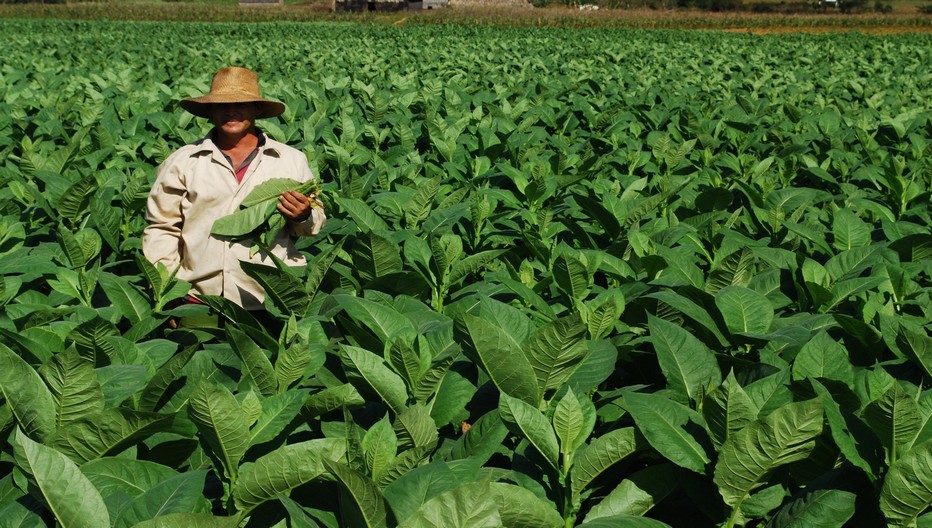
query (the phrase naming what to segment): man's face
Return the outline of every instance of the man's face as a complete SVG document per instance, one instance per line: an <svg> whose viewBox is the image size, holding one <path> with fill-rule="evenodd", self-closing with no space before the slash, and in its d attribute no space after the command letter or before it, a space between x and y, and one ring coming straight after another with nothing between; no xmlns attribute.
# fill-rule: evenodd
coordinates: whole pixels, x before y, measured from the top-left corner
<svg viewBox="0 0 932 528"><path fill-rule="evenodd" d="M248 132L252 129L258 111L254 103L217 103L211 105L211 117L214 124L222 133L234 136L240 136Z"/></svg>

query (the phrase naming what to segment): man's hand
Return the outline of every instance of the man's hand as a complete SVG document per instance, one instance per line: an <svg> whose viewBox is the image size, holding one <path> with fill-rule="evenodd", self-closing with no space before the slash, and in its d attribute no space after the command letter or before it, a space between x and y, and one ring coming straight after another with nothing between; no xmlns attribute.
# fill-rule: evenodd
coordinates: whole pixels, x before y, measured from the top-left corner
<svg viewBox="0 0 932 528"><path fill-rule="evenodd" d="M306 220L310 217L312 208L317 207L323 210L323 205L314 194L306 196L296 191L286 191L279 196L278 210L288 219L297 222L302 222Z"/></svg>

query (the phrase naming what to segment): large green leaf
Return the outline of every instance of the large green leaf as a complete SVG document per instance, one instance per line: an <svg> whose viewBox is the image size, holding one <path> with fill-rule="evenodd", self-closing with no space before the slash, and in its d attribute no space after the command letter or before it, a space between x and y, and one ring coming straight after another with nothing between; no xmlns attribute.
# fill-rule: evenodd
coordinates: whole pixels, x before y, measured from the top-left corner
<svg viewBox="0 0 932 528"><path fill-rule="evenodd" d="M921 424L921 412L915 399L906 393L898 381L878 399L870 403L864 410L865 421L869 424L881 442L887 455L888 464L892 464L898 457L902 448L910 445L920 430Z"/></svg>
<svg viewBox="0 0 932 528"><path fill-rule="evenodd" d="M123 494L129 497L137 497L157 484L179 474L175 470L161 464L144 460L137 460L113 456L101 458L82 464L80 469L105 499L110 495Z"/></svg>
<svg viewBox="0 0 932 528"><path fill-rule="evenodd" d="M232 492L238 510L248 512L265 502L273 500L280 495L287 495L292 489L317 479L327 471L323 464L324 459L343 461L346 450L346 442L341 439L315 439L283 446L251 463L244 463Z"/></svg>
<svg viewBox="0 0 932 528"><path fill-rule="evenodd" d="M461 311L480 317L506 331L507 336L515 343L520 344L528 340L537 327L534 322L525 311L509 304L498 301L493 298L484 296L477 299L471 299L467 302L471 309L465 309ZM461 312L457 311L454 315Z"/></svg>
<svg viewBox="0 0 932 528"><path fill-rule="evenodd" d="M854 371L844 347L830 337L824 329L809 341L795 358L792 369L793 377L798 380L808 377L835 380L850 386L854 384Z"/></svg>
<svg viewBox="0 0 932 528"><path fill-rule="evenodd" d="M824 267L832 282L858 277L864 270L882 261L881 258L881 246L875 245L860 247L846 250L839 253L827 261Z"/></svg>
<svg viewBox="0 0 932 528"><path fill-rule="evenodd" d="M541 394L561 387L573 373L588 352L585 339L587 329L578 315L574 315L555 320L537 329L524 344L525 355L534 371Z"/></svg>
<svg viewBox="0 0 932 528"><path fill-rule="evenodd" d="M361 440L360 444L367 469L373 480L377 482L392 464L398 451L398 439L387 415L370 427Z"/></svg>
<svg viewBox="0 0 932 528"><path fill-rule="evenodd" d="M514 433L522 436L528 440L554 469L560 469L560 451L557 437L552 426L545 416L538 409L522 400L501 393L499 403L499 412L502 419Z"/></svg>
<svg viewBox="0 0 932 528"><path fill-rule="evenodd" d="M56 430L56 412L57 406L51 392L42 380L37 372L5 345L0 344L0 389L17 422L27 435L42 441Z"/></svg>
<svg viewBox="0 0 932 528"><path fill-rule="evenodd" d="M245 415L239 404L229 390L205 379L196 388L189 397L188 415L195 424L210 453L217 461L225 477L235 482L240 461L250 443L250 435Z"/></svg>
<svg viewBox="0 0 932 528"><path fill-rule="evenodd" d="M13 444L15 462L17 467L29 476L37 489L33 496L44 503L59 525L64 528L103 527L110 526L110 521L106 506L100 494L78 467L66 457L54 449L32 441L21 430L17 430Z"/></svg>
<svg viewBox="0 0 932 528"><path fill-rule="evenodd" d="M306 375L312 375L321 365L325 359L325 354L323 348L316 346L312 346L300 337L287 346L280 349L274 365L275 376L278 383L279 391L284 391Z"/></svg>
<svg viewBox="0 0 932 528"><path fill-rule="evenodd" d="M474 351L482 367L502 393L522 400L535 406L539 403L540 393L534 370L518 343L501 327L480 317L464 314L463 319Z"/></svg>
<svg viewBox="0 0 932 528"><path fill-rule="evenodd" d="M361 528L386 528L395 524L392 513L380 491L369 478L344 464L323 458L323 464L329 473L333 475L340 485L349 501L344 511L346 517L342 520L345 526L357 526Z"/></svg>
<svg viewBox="0 0 932 528"><path fill-rule="evenodd" d="M625 394L625 407L630 413L638 428L653 448L673 463L701 474L705 473L710 460L707 449L711 447L708 437L702 425L703 419L694 411L659 394L632 393Z"/></svg>
<svg viewBox="0 0 932 528"><path fill-rule="evenodd" d="M39 373L45 380L54 399L56 406L56 427L61 427L90 414L103 410L104 406L104 395L93 366L72 350L67 352L57 354L48 362L39 369Z"/></svg>
<svg viewBox="0 0 932 528"><path fill-rule="evenodd" d="M264 350L245 333L231 325L227 325L226 330L228 341L241 360L243 372L261 394L265 396L269 396L278 393L278 383L274 368Z"/></svg>
<svg viewBox="0 0 932 528"><path fill-rule="evenodd" d="M705 345L686 330L677 325L649 315L648 324L652 343L669 388L684 395L687 400L696 400L707 391L708 387L721 384L721 373L714 354Z"/></svg>
<svg viewBox="0 0 932 528"><path fill-rule="evenodd" d="M124 209L114 205L112 201L113 197L109 189L104 189L100 192L96 193L91 201L89 211L89 220L91 225L95 226L100 235L113 250L121 250L121 244L122 226L126 213Z"/></svg>
<svg viewBox="0 0 932 528"><path fill-rule="evenodd" d="M401 313L383 304L363 298L342 294L332 296L351 318L367 326L383 343L389 343L396 339L402 339L409 342L415 337L416 331L410 320Z"/></svg>
<svg viewBox="0 0 932 528"><path fill-rule="evenodd" d="M587 329L589 333L590 338L595 340L603 338L610 334L615 328L625 307L625 300L623 295L620 291L612 290L598 297L584 305L579 305L585 308Z"/></svg>
<svg viewBox="0 0 932 528"><path fill-rule="evenodd" d="M22 503L26 501L18 501L12 500L4 503L0 508L0 522L4 528L46 528L47 524L43 519L39 512L34 511Z"/></svg>
<svg viewBox="0 0 932 528"><path fill-rule="evenodd" d="M427 367L426 363L429 359L428 355L419 353L414 347L400 341L394 341L388 354L387 360L394 371L402 376L409 387L414 387Z"/></svg>
<svg viewBox="0 0 932 528"><path fill-rule="evenodd" d="M105 406L112 408L120 405L128 398L140 392L150 380L150 376L145 365L111 365L96 369L97 377L101 386Z"/></svg>
<svg viewBox="0 0 932 528"><path fill-rule="evenodd" d="M493 481L490 485L490 492L497 505L503 528L557 528L565 525L565 521L557 511L552 503L545 501L538 497L531 491L515 485Z"/></svg>
<svg viewBox="0 0 932 528"><path fill-rule="evenodd" d="M870 480L874 481L881 475L884 457L881 443L874 431L860 418L845 410L838 404L825 386L817 380L811 380L815 392L822 400L825 413L832 437L841 452L849 462L862 469Z"/></svg>
<svg viewBox="0 0 932 528"><path fill-rule="evenodd" d="M507 248L500 250L488 250L472 254L458 261L454 262L447 277L448 284L452 286L474 273L478 273L482 268L493 262L507 252Z"/></svg>
<svg viewBox="0 0 932 528"><path fill-rule="evenodd" d="M590 406L591 419L587 420L581 401L570 387L554 408L552 419L553 428L559 441L561 453L568 457L572 455L581 444L585 442L592 430L595 420L595 409Z"/></svg>
<svg viewBox="0 0 932 528"><path fill-rule="evenodd" d="M453 460L470 458L482 463L488 460L500 447L509 433L507 427L502 421L496 409L479 417L464 434L453 445L450 456Z"/></svg>
<svg viewBox="0 0 932 528"><path fill-rule="evenodd" d="M346 463L350 468L363 473L367 472L366 462L361 444L360 431L361 428L356 424L348 408L342 408L343 420L343 429L346 442Z"/></svg>
<svg viewBox="0 0 932 528"><path fill-rule="evenodd" d="M286 432L287 427L297 416L301 411L307 398L306 391L298 390L291 390L284 393L261 399L262 410L257 422L250 428L251 445L255 445L270 441Z"/></svg>
<svg viewBox="0 0 932 528"><path fill-rule="evenodd" d="M180 513L207 513L209 505L202 494L207 473L206 469L185 472L166 479L133 499L122 512L119 518L114 521L113 528L130 528L140 522L166 515Z"/></svg>
<svg viewBox="0 0 932 528"><path fill-rule="evenodd" d="M618 357L618 349L611 341L605 339L587 342L589 351L584 359L567 382L571 386L581 392L587 392L595 390L604 382L613 375Z"/></svg>
<svg viewBox="0 0 932 528"><path fill-rule="evenodd" d="M606 496L591 508L585 518L587 522L597 519L619 515L643 516L667 496L676 490L675 483L683 470L672 464L666 463L648 467L631 475L623 480Z"/></svg>
<svg viewBox="0 0 932 528"><path fill-rule="evenodd" d="M588 293L591 280L590 274L587 268L576 256L564 251L557 258L553 265L553 273L554 281L562 292L571 299L580 301L584 300Z"/></svg>
<svg viewBox="0 0 932 528"><path fill-rule="evenodd" d="M397 436L399 449L404 450L419 447L432 447L436 446L439 438L436 424L431 417L431 409L421 404L416 404L406 408L398 413L393 424L393 429Z"/></svg>
<svg viewBox="0 0 932 528"><path fill-rule="evenodd" d="M152 315L152 307L143 295L131 284L127 278L109 273L104 272L99 275L98 280L109 300L129 322L135 324Z"/></svg>
<svg viewBox="0 0 932 528"><path fill-rule="evenodd" d="M871 241L871 227L848 209L841 208L834 212L832 231L834 236L834 240L833 244L836 249L845 250L868 245Z"/></svg>
<svg viewBox="0 0 932 528"><path fill-rule="evenodd" d="M135 524L132 528L176 528L180 527L191 528L235 528L240 525L241 519L237 516L216 516L205 513L173 513Z"/></svg>
<svg viewBox="0 0 932 528"><path fill-rule="evenodd" d="M399 528L496 528L504 526L495 499L490 495L489 484L487 482L466 484L445 492L432 498L423 504L416 512L399 525Z"/></svg>
<svg viewBox="0 0 932 528"><path fill-rule="evenodd" d="M822 432L823 414L820 400L814 399L808 401L789 404L778 409L763 419L753 422L726 440L721 449L715 468L714 479L725 502L737 511L739 506L773 469L782 465L807 458L815 446L815 438Z"/></svg>
<svg viewBox="0 0 932 528"><path fill-rule="evenodd" d="M309 263L307 277L305 281L305 290L310 297L314 297L318 291L322 282L339 254L342 246L343 240L341 239L334 245L323 250L312 263Z"/></svg>
<svg viewBox="0 0 932 528"><path fill-rule="evenodd" d="M376 484L382 489L404 475L428 462L430 458L436 449L435 446L422 446L402 451L394 458L381 474Z"/></svg>
<svg viewBox="0 0 932 528"><path fill-rule="evenodd" d="M405 407L407 400L407 394L404 380L389 368L381 357L361 348L350 346L341 346L343 365L350 376L359 378L395 412L399 412Z"/></svg>
<svg viewBox="0 0 932 528"><path fill-rule="evenodd" d="M303 281L297 276L291 273L283 271L271 266L247 262L242 262L241 267L246 274L258 282L265 292L266 298L280 311L285 314L294 314L302 317L307 311L310 300Z"/></svg>
<svg viewBox="0 0 932 528"><path fill-rule="evenodd" d="M899 347L918 365L922 367L927 377L932 377L932 338L920 328L905 324L901 324L899 330L896 341Z"/></svg>
<svg viewBox="0 0 932 528"><path fill-rule="evenodd" d="M703 401L702 414L706 420L711 437L720 446L728 438L757 418L758 410L750 397L735 379L734 372L730 372L721 385L706 395Z"/></svg>
<svg viewBox="0 0 932 528"><path fill-rule="evenodd" d="M678 311L698 323L715 337L722 346L726 346L729 342L720 330L708 310L693 300L677 292L663 290L646 295L645 297L655 298ZM696 292L706 295L702 292Z"/></svg>
<svg viewBox="0 0 932 528"><path fill-rule="evenodd" d="M349 216L355 223L361 232L369 232L384 233L390 230L388 224L367 204L363 201L346 197L335 196L335 200L340 207L344 209Z"/></svg>
<svg viewBox="0 0 932 528"><path fill-rule="evenodd" d="M139 409L145 411L157 411L171 395L171 389L185 366L197 350L197 346L190 346L175 355L159 368L149 381L139 397Z"/></svg>
<svg viewBox="0 0 932 528"><path fill-rule="evenodd" d="M578 528L670 528L669 525L654 519L642 517L623 515L615 515L617 516L604 517L589 521L579 525Z"/></svg>
<svg viewBox="0 0 932 528"><path fill-rule="evenodd" d="M115 454L139 442L156 432L165 431L169 429L174 418L172 414L161 414L129 410L124 408L102 410L71 422L47 440L47 444L57 449L77 463L82 463L102 457L109 454Z"/></svg>
<svg viewBox="0 0 932 528"><path fill-rule="evenodd" d="M301 183L297 180L289 178L271 178L264 181L251 190L249 194L242 200L241 207L245 208L265 202L270 201L275 202L282 193L291 190L295 190L301 193L306 194L318 192L320 185L318 181L314 180Z"/></svg>
<svg viewBox="0 0 932 528"><path fill-rule="evenodd" d="M841 528L855 514L855 493L834 489L824 490L816 490L785 505L775 514L767 524L767 528Z"/></svg>
<svg viewBox="0 0 932 528"><path fill-rule="evenodd" d="M0 335L5 339L0 344L6 343L16 356L30 364L42 364L50 360L55 353L63 351L65 346L63 338L46 327L32 327L19 332L13 332L4 328L0 328Z"/></svg>
<svg viewBox="0 0 932 528"><path fill-rule="evenodd" d="M774 316L774 308L766 296L753 290L740 286L727 286L716 293L715 302L721 313L729 330L735 333L753 333L762 334L768 332Z"/></svg>
<svg viewBox="0 0 932 528"><path fill-rule="evenodd" d="M743 388L759 411L759 416L765 416L774 410L792 402L794 397L788 386L791 380L791 373L789 369L785 369L748 384Z"/></svg>
<svg viewBox="0 0 932 528"><path fill-rule="evenodd" d="M459 481L456 474L447 463L440 461L434 461L421 467L412 470L402 475L384 488L384 494L399 522L403 522L416 512L424 502L444 492L451 490L464 483Z"/></svg>
<svg viewBox="0 0 932 528"><path fill-rule="evenodd" d="M76 182L66 190L58 202L57 210L63 217L75 222L81 217L90 204L90 199L95 191L97 190L99 185L95 177L88 176Z"/></svg>
<svg viewBox="0 0 932 528"><path fill-rule="evenodd" d="M890 526L911 526L919 515L926 511L932 503L932 442L928 441L913 448L903 457L892 464L884 480L879 499L880 508Z"/></svg>
<svg viewBox="0 0 932 528"><path fill-rule="evenodd" d="M745 287L749 282L754 274L754 255L749 248L745 247L740 250L734 251L718 261L707 276L705 288L706 292L717 296L718 292L725 288L733 286Z"/></svg>
<svg viewBox="0 0 932 528"><path fill-rule="evenodd" d="M321 526L336 526L335 520L326 525L319 522L315 516L311 513L311 509L303 507L295 501L287 497L279 497L279 501L288 513L288 520L290 528L321 528Z"/></svg>
<svg viewBox="0 0 932 528"><path fill-rule="evenodd" d="M408 229L416 229L419 223L426 219L432 207L442 182L442 178L435 177L426 180L418 185L416 190L407 204L405 211L405 224Z"/></svg>
<svg viewBox="0 0 932 528"><path fill-rule="evenodd" d="M417 381L412 390L413 395L418 402L425 403L433 396L437 395L433 402L432 411L447 408L458 403L456 398L449 396L441 397L438 393L443 392L449 395L452 391L461 394L465 392L474 392L475 388L470 382L461 376L457 376L463 383L448 378L449 369L458 358L460 353L459 346L453 349L442 352L439 357L435 357L428 368ZM450 378L458 375L454 373Z"/></svg>
<svg viewBox="0 0 932 528"><path fill-rule="evenodd" d="M101 366L109 363L114 351L112 342L108 339L121 335L119 331L113 323L98 316L82 323L71 332L68 337L72 339L79 354L96 366Z"/></svg>
<svg viewBox="0 0 932 528"><path fill-rule="evenodd" d="M337 410L343 407L351 408L364 405L365 401L354 386L348 383L325 389L308 397L304 406L305 411L311 417L315 417L325 413Z"/></svg>
<svg viewBox="0 0 932 528"><path fill-rule="evenodd" d="M862 277L844 280L838 282L832 285L830 290L831 294L831 298L822 308L824 312L835 308L839 305L846 301L851 297L858 294L872 290L884 283L887 279L883 277L874 276L872 277Z"/></svg>
<svg viewBox="0 0 932 528"><path fill-rule="evenodd" d="M618 462L631 455L642 446L638 445L635 428L627 427L613 430L596 438L587 446L581 449L574 458L574 464L571 472L573 496L578 496L600 475Z"/></svg>
<svg viewBox="0 0 932 528"><path fill-rule="evenodd" d="M403 264L399 252L398 245L379 235L371 232L357 236L354 241L351 255L354 268L363 281L372 281L384 276L403 271Z"/></svg>

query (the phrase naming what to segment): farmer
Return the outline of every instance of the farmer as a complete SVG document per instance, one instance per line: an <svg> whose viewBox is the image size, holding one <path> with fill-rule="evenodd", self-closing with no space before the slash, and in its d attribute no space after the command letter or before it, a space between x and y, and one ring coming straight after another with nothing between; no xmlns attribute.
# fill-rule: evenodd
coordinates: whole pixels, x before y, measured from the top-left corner
<svg viewBox="0 0 932 528"><path fill-rule="evenodd" d="M257 119L280 116L286 108L281 102L261 98L257 75L248 69L226 66L215 73L208 95L182 100L181 107L196 116L210 119L215 127L207 136L174 152L160 166L147 203L148 226L144 230L142 244L145 257L154 264L163 263L169 271L178 268L177 277L193 285L186 301L197 302L197 295L219 295L251 311L263 310L264 292L261 286L243 272L239 263L247 261L273 266L273 260L263 250L251 255L250 246L210 235L214 221L236 211L243 200L257 185L272 178L289 178L303 182L314 178L304 153L268 137L254 124ZM306 261L293 245L294 237L317 234L326 219L322 204L315 195L306 196L295 191L280 194L277 208L287 220L287 226L276 238L269 251L290 266L303 265Z"/></svg>

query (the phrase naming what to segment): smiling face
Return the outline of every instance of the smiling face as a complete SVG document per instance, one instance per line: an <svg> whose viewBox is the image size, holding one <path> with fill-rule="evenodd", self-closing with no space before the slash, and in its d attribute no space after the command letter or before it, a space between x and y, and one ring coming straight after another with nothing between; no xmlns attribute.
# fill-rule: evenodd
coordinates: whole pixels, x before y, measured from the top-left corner
<svg viewBox="0 0 932 528"><path fill-rule="evenodd" d="M252 131L258 111L256 104L251 103L222 103L212 104L210 109L212 121L220 133L229 137L236 138L241 137Z"/></svg>

